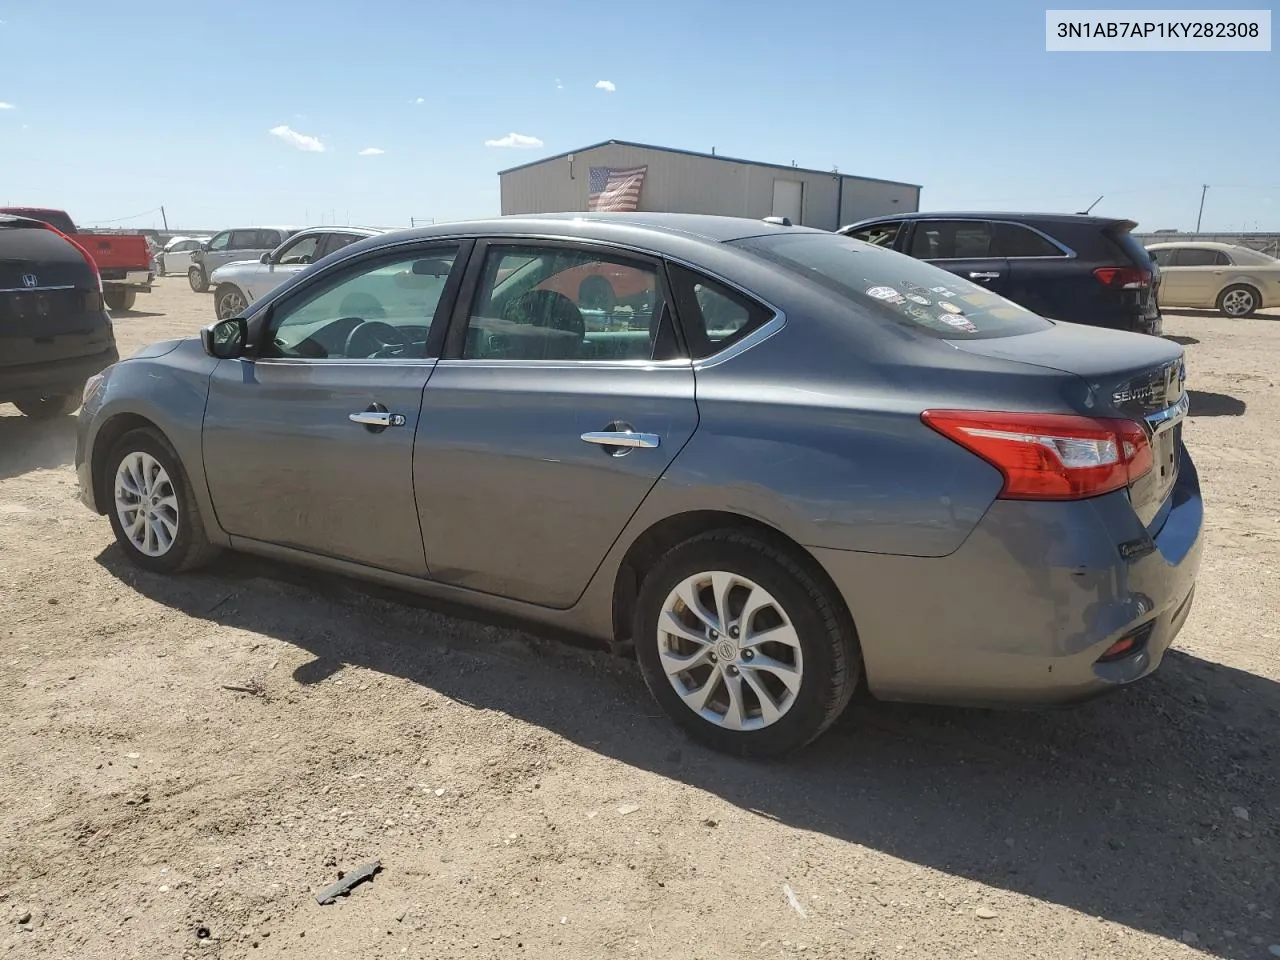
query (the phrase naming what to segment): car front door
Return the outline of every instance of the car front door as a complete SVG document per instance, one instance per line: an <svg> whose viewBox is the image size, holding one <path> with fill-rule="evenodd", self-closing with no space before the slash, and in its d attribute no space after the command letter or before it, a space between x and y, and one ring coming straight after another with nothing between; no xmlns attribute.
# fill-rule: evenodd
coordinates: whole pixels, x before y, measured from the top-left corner
<svg viewBox="0 0 1280 960"><path fill-rule="evenodd" d="M618 535L697 426L692 362L677 348L664 271L659 261L622 250L566 244L494 241L478 245L459 299L444 353L425 391L413 469L424 539L433 578L458 586L554 608L568 608L578 599ZM618 296L603 304L588 277L607 275Z"/></svg>
<svg viewBox="0 0 1280 960"><path fill-rule="evenodd" d="M279 545L419 577L428 576L413 486L414 436L418 429L423 389L432 374L438 349L429 343L453 296L465 249L456 243L420 243L377 252L323 273L288 294L254 321L252 357L221 361L211 378L203 431L205 473L220 527L235 538Z"/></svg>
<svg viewBox="0 0 1280 960"><path fill-rule="evenodd" d="M268 263L258 265L246 279L250 301L259 299L293 275L320 258L320 251L325 235L320 233L309 233L295 236L268 254Z"/></svg>
<svg viewBox="0 0 1280 960"><path fill-rule="evenodd" d="M982 220L967 220L921 219L913 222L911 234L907 241L906 253L918 259L922 259L1001 295L1007 295L1009 280L1009 265L1007 259L998 255L995 249L994 227L990 222Z"/></svg>

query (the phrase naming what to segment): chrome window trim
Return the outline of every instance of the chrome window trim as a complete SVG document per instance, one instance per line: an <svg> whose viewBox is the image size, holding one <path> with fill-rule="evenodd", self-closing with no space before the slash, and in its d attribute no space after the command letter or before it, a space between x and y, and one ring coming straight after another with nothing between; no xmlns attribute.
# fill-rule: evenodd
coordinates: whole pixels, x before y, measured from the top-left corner
<svg viewBox="0 0 1280 960"><path fill-rule="evenodd" d="M941 258L916 258L932 263L950 262L980 259L1005 259L1013 261L1040 260L1065 260L1074 259L1078 256L1075 251L1038 228L1022 222L995 218L951 217L932 217L913 220L915 226L927 223L956 222L965 223L999 223L1028 230L1039 236L1063 252L1056 256L1051 255L1028 257L963 257Z"/></svg>

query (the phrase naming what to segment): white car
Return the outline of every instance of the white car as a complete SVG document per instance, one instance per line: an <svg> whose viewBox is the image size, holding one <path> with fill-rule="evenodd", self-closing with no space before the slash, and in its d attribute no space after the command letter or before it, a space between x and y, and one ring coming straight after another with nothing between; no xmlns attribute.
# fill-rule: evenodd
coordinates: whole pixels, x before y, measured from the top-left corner
<svg viewBox="0 0 1280 960"><path fill-rule="evenodd" d="M1219 242L1187 241L1152 243L1146 248L1158 266L1161 276L1158 298L1160 307L1179 307L1214 309L1231 318L1247 317L1259 309L1280 304L1280 260L1247 247Z"/></svg>
<svg viewBox="0 0 1280 960"><path fill-rule="evenodd" d="M209 240L209 236L175 236L169 240L155 258L157 274L161 276L168 274L185 275L191 264L191 253Z"/></svg>
<svg viewBox="0 0 1280 960"><path fill-rule="evenodd" d="M237 316L249 305L309 265L350 244L389 231L379 228L351 227L311 227L297 232L271 252L262 254L260 259L227 263L215 269L210 276L210 284L214 290L215 315L219 320Z"/></svg>

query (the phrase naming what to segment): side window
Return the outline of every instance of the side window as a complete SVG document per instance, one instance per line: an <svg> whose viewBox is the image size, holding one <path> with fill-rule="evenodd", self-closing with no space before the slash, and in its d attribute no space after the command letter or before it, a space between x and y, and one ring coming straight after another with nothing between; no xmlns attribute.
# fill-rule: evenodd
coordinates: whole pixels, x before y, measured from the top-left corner
<svg viewBox="0 0 1280 960"><path fill-rule="evenodd" d="M884 223L869 225L847 234L853 239L859 240L874 245L892 249L903 225L903 221L893 221Z"/></svg>
<svg viewBox="0 0 1280 960"><path fill-rule="evenodd" d="M242 250L259 249L258 244L258 237L259 231L253 230L235 230L230 232L230 240L228 249L233 250Z"/></svg>
<svg viewBox="0 0 1280 960"><path fill-rule="evenodd" d="M996 256L992 251L991 224L981 221L951 221L928 220L917 222L911 243L910 255L918 259L978 259Z"/></svg>
<svg viewBox="0 0 1280 960"><path fill-rule="evenodd" d="M642 360L674 356L674 334L654 265L614 255L559 247L493 245L488 250L466 328L462 359L569 360Z"/></svg>
<svg viewBox="0 0 1280 960"><path fill-rule="evenodd" d="M308 295L283 302L274 312L265 356L307 359L346 359L391 360L424 357L429 332L458 252L456 245L420 250L411 257L401 254L366 261Z"/></svg>
<svg viewBox="0 0 1280 960"><path fill-rule="evenodd" d="M327 243L324 249L324 256L365 238L353 234L335 233L327 235Z"/></svg>
<svg viewBox="0 0 1280 960"><path fill-rule="evenodd" d="M1177 260L1177 265L1187 267L1214 266L1226 263L1226 257L1219 251L1209 248L1186 247L1179 250Z"/></svg>
<svg viewBox="0 0 1280 960"><path fill-rule="evenodd" d="M283 250L278 261L280 265L312 264L317 258L317 252L323 237L323 234L313 234L296 239L290 243Z"/></svg>
<svg viewBox="0 0 1280 960"><path fill-rule="evenodd" d="M992 224L994 234L991 256L1011 258L1066 257L1061 249L1038 233L1021 225L1001 222Z"/></svg>
<svg viewBox="0 0 1280 960"><path fill-rule="evenodd" d="M211 251L226 251L229 247L229 242L232 235L231 231L225 231L216 235L209 241L208 248Z"/></svg>
<svg viewBox="0 0 1280 960"><path fill-rule="evenodd" d="M256 242L258 249L273 249L278 246L285 239L278 230L267 229L259 229Z"/></svg>
<svg viewBox="0 0 1280 960"><path fill-rule="evenodd" d="M740 340L772 318L772 312L757 302L717 282L679 265L671 264L669 268L673 286L673 295L689 345L690 356L703 359Z"/></svg>
<svg viewBox="0 0 1280 960"><path fill-rule="evenodd" d="M1173 255L1177 250L1166 249L1148 250L1148 253L1152 260L1161 268L1171 265L1173 259Z"/></svg>

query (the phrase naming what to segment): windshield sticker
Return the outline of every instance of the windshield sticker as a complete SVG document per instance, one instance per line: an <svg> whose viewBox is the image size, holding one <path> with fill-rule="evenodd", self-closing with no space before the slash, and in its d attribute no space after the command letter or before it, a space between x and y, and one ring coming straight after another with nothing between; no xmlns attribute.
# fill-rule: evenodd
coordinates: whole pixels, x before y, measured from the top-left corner
<svg viewBox="0 0 1280 960"><path fill-rule="evenodd" d="M917 304L924 306L930 305L931 301L928 299L917 294L911 293L906 295L906 298Z"/></svg>
<svg viewBox="0 0 1280 960"><path fill-rule="evenodd" d="M866 295L872 298L896 304L900 304L904 302L905 298L894 288L886 286L874 286L866 290Z"/></svg>
<svg viewBox="0 0 1280 960"><path fill-rule="evenodd" d="M958 297L959 295L954 291L946 287L941 286L930 288L930 292L938 294L944 297Z"/></svg>
<svg viewBox="0 0 1280 960"><path fill-rule="evenodd" d="M978 328L975 324L962 316L951 314L944 314L937 318L949 325L966 332L977 332Z"/></svg>
<svg viewBox="0 0 1280 960"><path fill-rule="evenodd" d="M937 306L949 314L959 314L963 313L962 309L954 304L947 301L940 301Z"/></svg>

